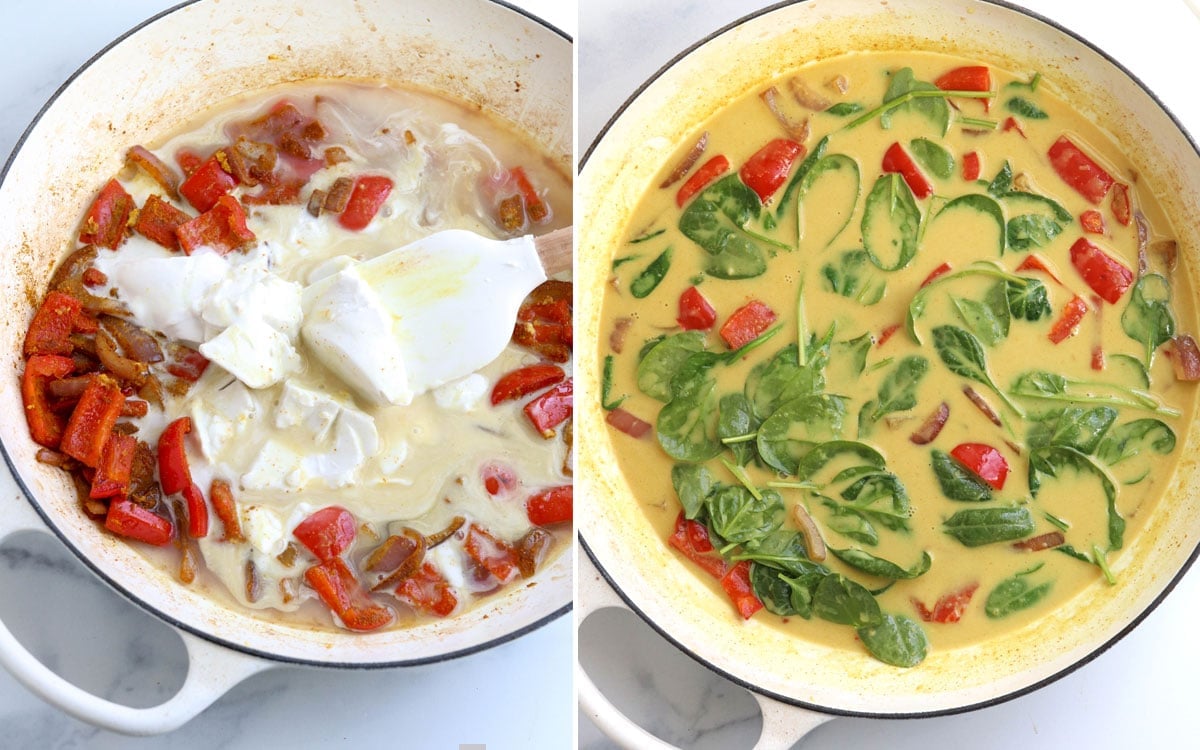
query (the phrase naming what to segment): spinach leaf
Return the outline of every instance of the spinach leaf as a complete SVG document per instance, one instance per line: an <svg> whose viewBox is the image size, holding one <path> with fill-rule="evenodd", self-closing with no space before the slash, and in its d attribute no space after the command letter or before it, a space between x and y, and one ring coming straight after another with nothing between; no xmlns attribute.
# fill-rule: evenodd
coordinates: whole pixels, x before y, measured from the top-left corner
<svg viewBox="0 0 1200 750"><path fill-rule="evenodd" d="M825 526L831 530L854 541L871 546L876 546L879 542L879 535L875 527L861 510L851 507L843 506L829 498L823 498L821 504L831 512L825 522Z"/></svg>
<svg viewBox="0 0 1200 750"><path fill-rule="evenodd" d="M909 304L905 323L907 332L917 344L923 343L916 329L916 322L923 314L930 294L947 284L968 277L985 276L1003 280L1006 284L1005 292L1011 316L1035 321L1051 312L1045 289L1040 280L1010 274L998 264L990 261L979 261L961 270L940 276L918 289Z"/></svg>
<svg viewBox="0 0 1200 750"><path fill-rule="evenodd" d="M855 114L863 110L863 105L856 102L838 102L829 107L824 111L835 116L843 117Z"/></svg>
<svg viewBox="0 0 1200 750"><path fill-rule="evenodd" d="M813 599L813 611L818 617L837 624L849 625L857 628L877 625L882 622L882 613L874 596L862 585L840 574L833 573L823 578L815 589Z"/></svg>
<svg viewBox="0 0 1200 750"><path fill-rule="evenodd" d="M930 172L941 179L948 179L953 175L955 163L952 155L946 148L934 141L924 138L915 138L910 143L910 149L918 162Z"/></svg>
<svg viewBox="0 0 1200 750"><path fill-rule="evenodd" d="M1063 402L1105 404L1114 406L1148 410L1170 416L1180 416L1179 410L1160 404L1154 396L1144 391L1106 382L1074 380L1053 372L1033 370L1023 373L1016 378L1009 390L1012 394L1020 397Z"/></svg>
<svg viewBox="0 0 1200 750"><path fill-rule="evenodd" d="M1052 446L1064 446L1073 448L1085 454L1091 454L1096 450L1105 434L1117 418L1117 410L1106 406L1098 406L1088 409L1077 407L1065 407L1048 411L1032 416L1026 442L1031 450Z"/></svg>
<svg viewBox="0 0 1200 750"><path fill-rule="evenodd" d="M910 618L902 615L882 614L879 624L858 629L857 634L870 654L880 661L893 666L905 668L913 667L921 663L927 655L929 647L928 638L919 624Z"/></svg>
<svg viewBox="0 0 1200 750"><path fill-rule="evenodd" d="M893 74L883 101L883 110L879 113L880 123L884 130L890 129L894 114L905 111L913 111L924 117L937 127L938 135L943 135L948 131L951 119L951 112L945 94L933 84L915 79L912 69L907 67L898 70ZM930 96L913 96L918 92L927 92Z"/></svg>
<svg viewBox="0 0 1200 750"><path fill-rule="evenodd" d="M1152 418L1143 418L1126 423L1118 427L1100 442L1096 457L1108 466L1114 466L1147 450L1163 455L1171 454L1176 445L1176 437L1174 431L1162 421Z"/></svg>
<svg viewBox="0 0 1200 750"><path fill-rule="evenodd" d="M846 409L844 397L822 394L813 394L794 399L782 405L763 422L758 431L757 447L760 457L770 466L787 475L795 475L801 460L813 447L838 437L840 433Z"/></svg>
<svg viewBox="0 0 1200 750"><path fill-rule="evenodd" d="M1049 446L1031 451L1029 458L1029 487L1034 499L1038 496L1045 477L1057 478L1065 469L1071 469L1078 473L1090 473L1099 480L1106 499L1108 522L1107 526L1109 549L1116 550L1121 548L1126 524L1116 507L1117 493L1116 485L1103 468L1088 456L1072 447L1062 446Z"/></svg>
<svg viewBox="0 0 1200 750"><path fill-rule="evenodd" d="M875 271L865 250L857 249L842 253L837 260L826 264L820 270L825 289L868 306L878 303L883 297L886 291L886 280Z"/></svg>
<svg viewBox="0 0 1200 750"><path fill-rule="evenodd" d="M932 329L935 348L942 360L953 373L985 385L992 389L1011 410L1019 416L1024 417L1023 409L1011 401L995 384L987 368L985 353L979 341L970 333L960 328L947 325Z"/></svg>
<svg viewBox="0 0 1200 750"><path fill-rule="evenodd" d="M763 603L767 610L782 616L798 615L806 619L811 618L813 611L812 603L817 586L830 572L822 566L814 566L814 570L796 575L789 575L784 571L757 563L751 565L750 578L751 584L755 594Z"/></svg>
<svg viewBox="0 0 1200 750"><path fill-rule="evenodd" d="M997 250L997 255L1002 255L1004 251L1006 238L1004 213L998 202L987 195L972 193L956 197L948 202L939 210L934 219L938 219L948 211L966 208L974 211L989 219L996 224Z"/></svg>
<svg viewBox="0 0 1200 750"><path fill-rule="evenodd" d="M951 296L952 302L969 329L986 345L994 346L1007 337L1010 327L1010 314L1006 282L1001 281L990 287L982 302Z"/></svg>
<svg viewBox="0 0 1200 750"><path fill-rule="evenodd" d="M876 556L857 548L839 549L830 547L829 551L842 562L861 571L874 576L893 580L912 579L919 577L929 570L932 564L932 558L928 552L923 552L921 559L910 568L906 569L895 563Z"/></svg>
<svg viewBox="0 0 1200 750"><path fill-rule="evenodd" d="M1043 110L1031 101L1022 97L1011 97L1005 104L1006 109L1011 112L1029 119L1046 119L1050 116Z"/></svg>
<svg viewBox="0 0 1200 750"><path fill-rule="evenodd" d="M721 453L725 447L715 435L717 411L715 407L713 393L716 383L713 379L698 375L688 379L681 385L678 377L673 384L675 395L660 411L656 421L656 436L660 445L669 457L677 461L697 463L710 459Z"/></svg>
<svg viewBox="0 0 1200 750"><path fill-rule="evenodd" d="M1017 251L1025 251L1035 247L1044 247L1062 232L1064 226L1053 218L1037 214L1023 214L1012 218L1007 222L1006 231L1007 246L1011 249Z"/></svg>
<svg viewBox="0 0 1200 750"><path fill-rule="evenodd" d="M694 520L699 517L709 496L717 485L709 470L703 465L678 463L673 466L671 474L672 484L687 519Z"/></svg>
<svg viewBox="0 0 1200 750"><path fill-rule="evenodd" d="M805 200L815 191L817 183L825 184L831 182L826 178L845 174L853 183L853 190L849 203L841 212L843 221L824 242L822 247L828 247L842 233L853 217L862 188L860 171L857 162L843 154L831 154L822 158L812 166L799 182L797 198L797 233L796 246L799 247L805 234L804 215ZM840 196L822 197L815 202L816 209L823 215L836 214L838 204L835 199Z"/></svg>
<svg viewBox="0 0 1200 750"><path fill-rule="evenodd" d="M998 542L1018 540L1031 535L1035 528L1034 520L1028 508L1023 506L970 509L958 511L943 523L943 531L967 547L974 547Z"/></svg>
<svg viewBox="0 0 1200 750"><path fill-rule="evenodd" d="M889 372L880 386L876 399L866 402L862 408L859 419L859 435L864 436L869 434L874 424L888 414L913 409L917 403L917 389L929 366L928 359L919 355L909 355L896 364Z"/></svg>
<svg viewBox="0 0 1200 750"><path fill-rule="evenodd" d="M885 459L876 449L864 443L852 441L833 440L818 445L809 451L797 465L797 476L802 479L811 479L823 468L833 461L837 456L852 456L862 460L863 464L876 470L884 469Z"/></svg>
<svg viewBox="0 0 1200 750"><path fill-rule="evenodd" d="M708 274L721 279L743 279L761 275L766 269L765 254L761 247L743 231L744 227L761 213L762 205L757 193L745 185L736 174L731 174L713 183L691 202L680 216L679 229L687 237L695 242L711 256L705 268Z"/></svg>
<svg viewBox="0 0 1200 750"><path fill-rule="evenodd" d="M761 491L757 496L747 488L739 485L724 485L714 489L706 504L710 524L713 530L729 544L743 544L766 536L781 527L785 504L777 491L769 489Z"/></svg>
<svg viewBox="0 0 1200 750"><path fill-rule="evenodd" d="M853 375L860 375L866 370L866 360L873 344L871 333L865 333L857 338L845 341L837 342L838 346L844 349L849 359L848 368Z"/></svg>
<svg viewBox="0 0 1200 750"><path fill-rule="evenodd" d="M791 198L800 187L808 174L823 157L830 137L826 135L818 142L797 168L784 190L777 205L775 215L777 219L783 216Z"/></svg>
<svg viewBox="0 0 1200 750"><path fill-rule="evenodd" d="M965 502L986 502L992 499L992 487L947 453L935 449L930 453L935 476L944 495L949 499Z"/></svg>
<svg viewBox="0 0 1200 750"><path fill-rule="evenodd" d="M1051 315L1052 311L1045 286L1040 280L1026 277L1017 277L1006 281L1005 291L1010 311L1014 318L1035 322L1040 319Z"/></svg>
<svg viewBox="0 0 1200 750"><path fill-rule="evenodd" d="M604 362L602 373L601 390L601 405L603 410L610 411L618 408L627 397L626 395L614 401L611 398L612 383L614 364L614 355L606 355Z"/></svg>
<svg viewBox="0 0 1200 750"><path fill-rule="evenodd" d="M672 252L672 247L668 246L665 250L646 267L630 284L630 292L634 297L639 299L647 297L659 284L665 276L670 267Z"/></svg>
<svg viewBox="0 0 1200 750"><path fill-rule="evenodd" d="M985 612L988 617L998 619L1033 606L1043 599L1053 586L1053 581L1047 581L1031 587L1026 577L1040 569L1044 564L1040 564L1030 569L1019 573L1000 582L989 594L985 603Z"/></svg>
<svg viewBox="0 0 1200 750"><path fill-rule="evenodd" d="M753 408L748 399L741 393L730 393L721 397L718 406L719 413L716 430L717 437L733 452L738 464L744 466L754 457L754 442L760 421L753 413Z"/></svg>
<svg viewBox="0 0 1200 750"><path fill-rule="evenodd" d="M892 531L909 532L908 520L912 514L911 504L904 486L894 474L883 472L877 472L861 476L841 492L841 497L850 503L848 507L863 513L867 518Z"/></svg>
<svg viewBox="0 0 1200 750"><path fill-rule="evenodd" d="M791 577L818 576L828 575L829 571L826 567L810 559L801 534L795 530L778 529L762 537L747 542L738 553L732 555L730 559L734 561L749 560L757 564L778 569Z"/></svg>
<svg viewBox="0 0 1200 750"><path fill-rule="evenodd" d="M906 267L916 255L921 218L920 210L911 191L901 176L897 172L880 175L867 197L861 227L864 249L872 263L883 271L893 271Z"/></svg>
<svg viewBox="0 0 1200 750"><path fill-rule="evenodd" d="M799 344L790 344L769 360L755 366L751 371L744 386L744 392L752 407L754 415L761 420L770 416L783 404L800 397L820 392L825 388L825 366L828 361L828 348L820 346L810 350L811 356L804 367L799 364Z"/></svg>
<svg viewBox="0 0 1200 750"><path fill-rule="evenodd" d="M990 181L987 188L987 192L995 197L1000 198L1012 192L1012 187L1014 174L1010 163L1006 160L1002 165L996 176Z"/></svg>
<svg viewBox="0 0 1200 750"><path fill-rule="evenodd" d="M636 238L629 240L629 244L638 244L648 241L665 233L667 228L660 228L652 231L649 230ZM614 262L614 269L620 264ZM632 259L639 256L632 256L627 259Z"/></svg>
<svg viewBox="0 0 1200 750"><path fill-rule="evenodd" d="M689 358L695 353L704 351L704 333L700 331L687 331L669 336L657 342L647 350L637 366L636 378L639 389L646 395L663 402L670 401L673 393L672 383Z"/></svg>
<svg viewBox="0 0 1200 750"><path fill-rule="evenodd" d="M1175 332L1175 322L1171 308L1171 295L1169 281L1159 274L1145 274L1138 279L1132 288L1129 301L1121 317L1122 328L1129 337L1143 345L1145 349L1145 364L1149 369L1155 349L1162 344L1171 339Z"/></svg>

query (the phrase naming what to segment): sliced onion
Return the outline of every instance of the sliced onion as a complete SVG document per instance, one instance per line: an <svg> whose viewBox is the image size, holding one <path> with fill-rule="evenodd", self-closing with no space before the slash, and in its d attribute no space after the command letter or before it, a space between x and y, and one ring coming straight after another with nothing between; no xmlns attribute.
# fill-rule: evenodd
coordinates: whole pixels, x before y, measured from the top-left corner
<svg viewBox="0 0 1200 750"><path fill-rule="evenodd" d="M79 301L85 310L96 313L105 313L118 316L128 316L129 312L125 308L117 299L96 296L89 291L83 281L83 275L95 259L97 252L93 246L88 245L69 255L59 266L51 278L49 289L65 292Z"/></svg>
<svg viewBox="0 0 1200 750"><path fill-rule="evenodd" d="M793 506L792 513L793 519L803 537L808 556L813 562L823 562L827 556L827 549L814 520L804 507L797 502Z"/></svg>
<svg viewBox="0 0 1200 750"><path fill-rule="evenodd" d="M1176 240L1160 240L1149 245L1149 252L1161 258L1166 269L1169 274L1175 270L1178 260L1178 245Z"/></svg>
<svg viewBox="0 0 1200 750"><path fill-rule="evenodd" d="M788 80L789 89L797 103L811 110L819 112L829 108L832 103L829 99L812 89L800 77L793 77Z"/></svg>
<svg viewBox="0 0 1200 750"><path fill-rule="evenodd" d="M606 416L606 422L613 427L634 438L641 438L652 428L651 424L620 408L616 408L608 412Z"/></svg>
<svg viewBox="0 0 1200 750"><path fill-rule="evenodd" d="M103 328L96 334L96 353L102 364L112 375L125 382L140 386L145 382L149 372L148 365L125 357L118 353L115 339Z"/></svg>
<svg viewBox="0 0 1200 750"><path fill-rule="evenodd" d="M1002 426L1002 421L999 415L986 400L985 398L969 386L963 386L963 392L972 403L996 426Z"/></svg>
<svg viewBox="0 0 1200 750"><path fill-rule="evenodd" d="M949 417L950 409L946 402L941 402L937 409L929 415L919 428L910 436L910 442L919 445L924 445L933 441L944 427Z"/></svg>
<svg viewBox="0 0 1200 750"><path fill-rule="evenodd" d="M840 94L845 94L849 89L849 80L844 74L838 74L827 81L826 86L836 91Z"/></svg>
<svg viewBox="0 0 1200 750"><path fill-rule="evenodd" d="M1200 380L1200 349L1192 336L1186 333L1175 336L1173 340L1174 348L1174 354L1172 361L1176 377L1179 381L1192 382Z"/></svg>
<svg viewBox="0 0 1200 750"><path fill-rule="evenodd" d="M628 331L632 324L632 319L628 317L621 317L616 320L609 339L609 344L612 351L617 354L622 353L625 341Z"/></svg>
<svg viewBox="0 0 1200 750"><path fill-rule="evenodd" d="M455 516L451 521L446 528L425 537L426 546L430 549L437 546L451 537L465 524L465 517L461 516Z"/></svg>
<svg viewBox="0 0 1200 750"><path fill-rule="evenodd" d="M807 117L800 123L795 123L781 110L777 99L779 95L778 90L772 86L760 94L760 98L764 101L774 116L788 135L797 142L804 143L809 135L809 121Z"/></svg>
<svg viewBox="0 0 1200 750"><path fill-rule="evenodd" d="M1052 531L1027 539L1013 543L1011 547L1026 551L1039 551L1060 546L1065 543L1065 537L1063 533L1059 531Z"/></svg>
<svg viewBox="0 0 1200 750"><path fill-rule="evenodd" d="M1147 220L1140 210L1134 211L1134 222L1136 227L1137 241L1138 275L1139 277L1147 272L1149 268L1149 264L1147 254L1147 249L1150 233L1149 225Z"/></svg>
<svg viewBox="0 0 1200 750"><path fill-rule="evenodd" d="M149 332L137 325L127 320L109 315L102 315L101 323L116 339L123 353L129 358L142 363L155 363L163 361L164 357L162 349L158 342Z"/></svg>
<svg viewBox="0 0 1200 750"><path fill-rule="evenodd" d="M706 148L709 135L705 130L663 182L658 186L662 189L668 188L687 174L703 154Z"/></svg>
<svg viewBox="0 0 1200 750"><path fill-rule="evenodd" d="M549 531L541 528L534 528L529 531L514 545L517 556L517 566L522 578L528 579L533 576L545 556L546 552L552 544L553 538Z"/></svg>

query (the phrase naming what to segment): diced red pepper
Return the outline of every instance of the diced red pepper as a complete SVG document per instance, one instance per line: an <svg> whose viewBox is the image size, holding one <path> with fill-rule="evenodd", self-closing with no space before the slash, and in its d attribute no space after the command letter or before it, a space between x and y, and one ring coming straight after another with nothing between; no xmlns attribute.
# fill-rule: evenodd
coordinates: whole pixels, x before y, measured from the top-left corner
<svg viewBox="0 0 1200 750"><path fill-rule="evenodd" d="M685 330L707 330L712 328L716 321L716 310L696 286L691 286L682 293L679 300L679 314L677 318L678 324Z"/></svg>
<svg viewBox="0 0 1200 750"><path fill-rule="evenodd" d="M551 364L538 364L521 368L506 374L498 380L491 393L491 404L497 405L505 401L522 397L549 387L564 380L565 372L561 367Z"/></svg>
<svg viewBox="0 0 1200 750"><path fill-rule="evenodd" d="M640 438L649 432L652 427L650 423L640 419L631 413L621 408L616 408L609 411L606 415L606 422L613 427L634 438Z"/></svg>
<svg viewBox="0 0 1200 750"><path fill-rule="evenodd" d="M338 506L329 506L316 511L299 523L293 531L293 536L320 560L327 561L338 557L353 544L356 536L357 526L354 516L347 510Z"/></svg>
<svg viewBox="0 0 1200 750"><path fill-rule="evenodd" d="M450 615L458 604L452 588L431 563L425 562L415 574L404 579L395 590L396 595L416 610L443 617Z"/></svg>
<svg viewBox="0 0 1200 750"><path fill-rule="evenodd" d="M981 160L978 152L972 151L963 155L961 161L962 176L965 181L974 181L980 178L981 170Z"/></svg>
<svg viewBox="0 0 1200 750"><path fill-rule="evenodd" d="M1054 343L1058 344L1077 333L1079 325L1089 309L1086 301L1076 294L1065 306L1060 316L1053 325L1047 337Z"/></svg>
<svg viewBox="0 0 1200 750"><path fill-rule="evenodd" d="M739 171L739 176L744 183L758 194L761 201L765 202L782 186L796 159L803 155L806 150L802 144L792 140L779 138L769 142L747 160Z"/></svg>
<svg viewBox="0 0 1200 750"><path fill-rule="evenodd" d="M980 443L963 443L952 449L949 453L969 470L993 488L999 490L1003 489L1009 470L1009 466L1003 455L996 449L989 445Z"/></svg>
<svg viewBox="0 0 1200 750"><path fill-rule="evenodd" d="M371 631L390 624L395 616L390 609L372 600L345 562L341 558L335 557L305 570L305 580L316 592L321 599L341 620L348 629L359 631Z"/></svg>
<svg viewBox="0 0 1200 750"><path fill-rule="evenodd" d="M52 449L58 449L60 444L65 426L64 418L52 410L47 402L46 389L49 382L66 377L74 371L75 363L71 358L57 355L34 355L26 361L21 387L24 410L32 439L39 444Z"/></svg>
<svg viewBox="0 0 1200 750"><path fill-rule="evenodd" d="M156 546L167 546L175 536L174 526L171 521L141 506L126 498L117 498L110 502L104 524L106 529L118 535Z"/></svg>
<svg viewBox="0 0 1200 750"><path fill-rule="evenodd" d="M888 342L901 327L901 324L892 324L882 329L875 343L876 347L881 347Z"/></svg>
<svg viewBox="0 0 1200 750"><path fill-rule="evenodd" d="M190 483L183 491L183 496L186 504L188 517L188 535L192 538L202 538L208 535L209 517L207 504L201 489L194 483Z"/></svg>
<svg viewBox="0 0 1200 750"><path fill-rule="evenodd" d="M547 489L533 495L527 499L526 504L527 517L532 524L539 526L544 526L569 522L573 520L573 485L564 485Z"/></svg>
<svg viewBox="0 0 1200 750"><path fill-rule="evenodd" d="M919 286L922 288L928 285L938 278L952 270L951 266L948 262L944 262L929 273Z"/></svg>
<svg viewBox="0 0 1200 750"><path fill-rule="evenodd" d="M177 231L180 226L188 222L192 217L155 194L148 197L138 215L134 228L139 234L164 247L173 250L178 250L180 246Z"/></svg>
<svg viewBox="0 0 1200 750"><path fill-rule="evenodd" d="M970 91L975 92L990 91L991 87L990 70L985 66L961 66L944 73L933 82L938 88L947 91Z"/></svg>
<svg viewBox="0 0 1200 750"><path fill-rule="evenodd" d="M775 322L777 316L771 308L757 299L753 299L730 315L719 330L719 334L731 351L738 349L759 337Z"/></svg>
<svg viewBox="0 0 1200 750"><path fill-rule="evenodd" d="M1080 215L1079 219L1081 226L1085 232L1096 234L1105 234L1105 225L1103 216L1098 210L1090 209L1085 211Z"/></svg>
<svg viewBox="0 0 1200 750"><path fill-rule="evenodd" d="M121 413L125 398L118 383L108 376L102 374L92 376L63 430L60 451L78 460L86 466L94 468L99 464L104 448Z"/></svg>
<svg viewBox="0 0 1200 750"><path fill-rule="evenodd" d="M1093 346L1091 361L1091 368L1095 371L1103 371L1106 366L1106 359L1102 345L1098 344Z"/></svg>
<svg viewBox="0 0 1200 750"><path fill-rule="evenodd" d="M572 416L573 410L573 379L568 378L525 405L524 412L536 430L546 439L554 437L556 428Z"/></svg>
<svg viewBox="0 0 1200 750"><path fill-rule="evenodd" d="M1048 263L1035 253L1031 253L1025 257L1022 261L1016 268L1017 271L1038 271L1046 274L1054 281L1060 285L1063 285L1055 271L1050 267Z"/></svg>
<svg viewBox="0 0 1200 750"><path fill-rule="evenodd" d="M1115 181L1109 173L1080 149L1077 145L1064 135L1059 137L1049 149L1048 154L1052 166L1062 179L1091 203L1099 205L1112 187Z"/></svg>
<svg viewBox="0 0 1200 750"><path fill-rule="evenodd" d="M523 167L516 167L509 171L515 181L522 196L526 213L530 221L534 223L544 223L549 217L549 209L536 190L529 179Z"/></svg>
<svg viewBox="0 0 1200 750"><path fill-rule="evenodd" d="M1113 215L1117 222L1123 226L1129 226L1132 219L1132 207L1128 185L1121 183L1115 183L1112 189L1110 207Z"/></svg>
<svg viewBox="0 0 1200 750"><path fill-rule="evenodd" d="M222 195L209 210L177 227L176 232L180 247L189 255L202 245L208 247L222 255L239 249L255 241L256 237L246 224L247 217L244 208L236 199L228 195Z"/></svg>
<svg viewBox="0 0 1200 750"><path fill-rule="evenodd" d="M922 199L929 197L933 192L933 186L921 171L899 142L895 142L885 152L882 162L882 170L886 173L899 173L917 199Z"/></svg>
<svg viewBox="0 0 1200 750"><path fill-rule="evenodd" d="M573 286L571 282L551 279L538 286L526 298L519 309L512 339L514 343L530 349L550 361L564 363L570 359L573 344L572 305Z"/></svg>
<svg viewBox="0 0 1200 750"><path fill-rule="evenodd" d="M976 582L967 585L958 591L949 593L939 597L932 610L915 598L911 600L921 619L927 622L933 622L946 624L958 622L962 617L973 595L980 585Z"/></svg>
<svg viewBox="0 0 1200 750"><path fill-rule="evenodd" d="M158 466L162 491L169 495L182 492L192 484L190 469L184 443L184 436L192 431L192 419L184 415L169 423L160 436L157 447Z"/></svg>
<svg viewBox="0 0 1200 750"><path fill-rule="evenodd" d="M362 175L356 178L348 203L338 218L339 225L351 231L360 231L368 225L382 207L393 187L392 179L382 175Z"/></svg>
<svg viewBox="0 0 1200 750"><path fill-rule="evenodd" d="M1116 304L1124 293L1133 283L1134 275L1129 269L1087 239L1082 237L1070 247L1070 255L1072 263L1091 289L1103 299L1111 304Z"/></svg>
<svg viewBox="0 0 1200 750"><path fill-rule="evenodd" d="M759 610L763 608L763 604L754 593L750 578L750 561L743 560L734 565L721 579L721 584L733 603L739 614L745 619L749 619Z"/></svg>
<svg viewBox="0 0 1200 750"><path fill-rule="evenodd" d="M100 191L85 215L79 234L80 243L100 246L115 250L124 239L130 215L135 206L133 199L116 179L110 179Z"/></svg>
<svg viewBox="0 0 1200 750"><path fill-rule="evenodd" d="M1020 122L1010 115L1003 121L1001 128L1002 132L1016 131L1022 138L1028 138Z"/></svg>
<svg viewBox="0 0 1200 750"><path fill-rule="evenodd" d="M668 539L669 544L717 580L724 577L728 570L727 563L718 555L712 554L714 549L706 527L698 521L686 519L682 511L677 518L675 531Z"/></svg>
<svg viewBox="0 0 1200 750"><path fill-rule="evenodd" d="M518 571L518 556L516 550L508 543L476 525L471 525L464 541L464 549L472 560L479 566L486 570L500 582L508 582Z"/></svg>
<svg viewBox="0 0 1200 750"><path fill-rule="evenodd" d="M244 542L245 538L241 530L240 521L236 504L229 483L220 479L213 479L210 489L210 497L215 512L223 527L223 541Z"/></svg>
<svg viewBox="0 0 1200 750"><path fill-rule="evenodd" d="M179 188L179 192L198 212L205 213L212 209L220 198L228 194L237 184L236 178L224 169L215 154L206 160L183 181Z"/></svg>
<svg viewBox="0 0 1200 750"><path fill-rule="evenodd" d="M189 382L196 382L203 374L209 364L209 359L198 351L174 342L168 349L173 360L167 364L166 369L172 375Z"/></svg>
<svg viewBox="0 0 1200 750"><path fill-rule="evenodd" d="M704 163L687 179L677 192L676 200L677 206L681 208L693 197L730 169L730 163L724 155L717 155Z"/></svg>
<svg viewBox="0 0 1200 750"><path fill-rule="evenodd" d="M89 498L96 499L127 496L129 491L134 457L137 447L137 440L131 435L114 433L106 443L90 487Z"/></svg>
<svg viewBox="0 0 1200 750"><path fill-rule="evenodd" d="M70 295L60 291L51 291L46 295L34 316L26 333L23 348L24 356L43 355L70 356L75 348L69 337L75 328L76 320L83 314L80 302Z"/></svg>
<svg viewBox="0 0 1200 750"><path fill-rule="evenodd" d="M507 465L497 462L491 462L481 467L480 474L485 490L492 496L501 496L508 495L520 485L520 481L513 469Z"/></svg>

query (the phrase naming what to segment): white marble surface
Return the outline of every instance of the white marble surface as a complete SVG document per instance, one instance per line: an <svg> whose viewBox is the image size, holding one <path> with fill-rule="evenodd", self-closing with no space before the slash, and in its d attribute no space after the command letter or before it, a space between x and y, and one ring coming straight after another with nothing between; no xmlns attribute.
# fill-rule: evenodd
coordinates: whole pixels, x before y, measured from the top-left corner
<svg viewBox="0 0 1200 750"><path fill-rule="evenodd" d="M1200 673L1200 648L1195 624L1200 613L1200 569L1192 569L1167 600L1131 634L1093 662L1042 690L991 708L955 716L903 721L840 718L823 725L797 745L804 748L884 748L891 750L967 747L977 750L1019 748L1196 748L1195 674ZM751 747L761 727L758 708L745 692L679 653L628 611L602 610L583 622L579 634L579 658L598 685L611 700L653 733L682 747L729 750ZM696 0L652 4L641 0L594 0L580 4L578 57L579 113L579 150L581 154L632 91L671 58L707 34L767 4L750 0ZM1195 137L1200 135L1200 99L1192 78L1200 67L1200 24L1183 0L1092 0L1027 0L1017 3L1065 25L1107 51L1153 89ZM607 750L615 746L581 715L578 741L581 750Z"/></svg>
<svg viewBox="0 0 1200 750"><path fill-rule="evenodd" d="M279 668L257 675L233 689L199 717L172 734L136 740L96 729L70 718L31 695L6 672L0 669L0 750L76 748L312 748L328 746L510 749L571 747L574 726L571 672L573 628L567 615L517 640L477 654L436 665L404 669L349 671ZM101 584L54 539L37 533L11 538L0 547L0 617L42 661L77 684L113 700L136 706L154 705L169 697L182 682L186 661L178 635ZM117 36L176 3L159 0L86 1L82 0L5 0L0 6L0 154L6 158L36 113L72 72ZM513 4L526 8L569 34L575 35L575 7L552 0L517 0Z"/></svg>

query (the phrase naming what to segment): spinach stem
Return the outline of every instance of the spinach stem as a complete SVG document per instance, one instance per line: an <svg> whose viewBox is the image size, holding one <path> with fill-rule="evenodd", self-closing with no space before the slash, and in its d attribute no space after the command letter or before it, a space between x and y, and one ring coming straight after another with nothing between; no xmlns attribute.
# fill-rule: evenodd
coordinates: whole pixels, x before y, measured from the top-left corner
<svg viewBox="0 0 1200 750"><path fill-rule="evenodd" d="M805 368L808 364L808 334L804 303L804 279L803 270L801 270L801 278L797 296L796 311L798 330L798 365Z"/></svg>
<svg viewBox="0 0 1200 750"><path fill-rule="evenodd" d="M954 91L932 90L912 90L904 93L890 100L860 116L843 127L844 130L849 130L857 127L889 111L905 104L915 99L934 98L972 98L976 99L993 97L994 93L990 91Z"/></svg>

